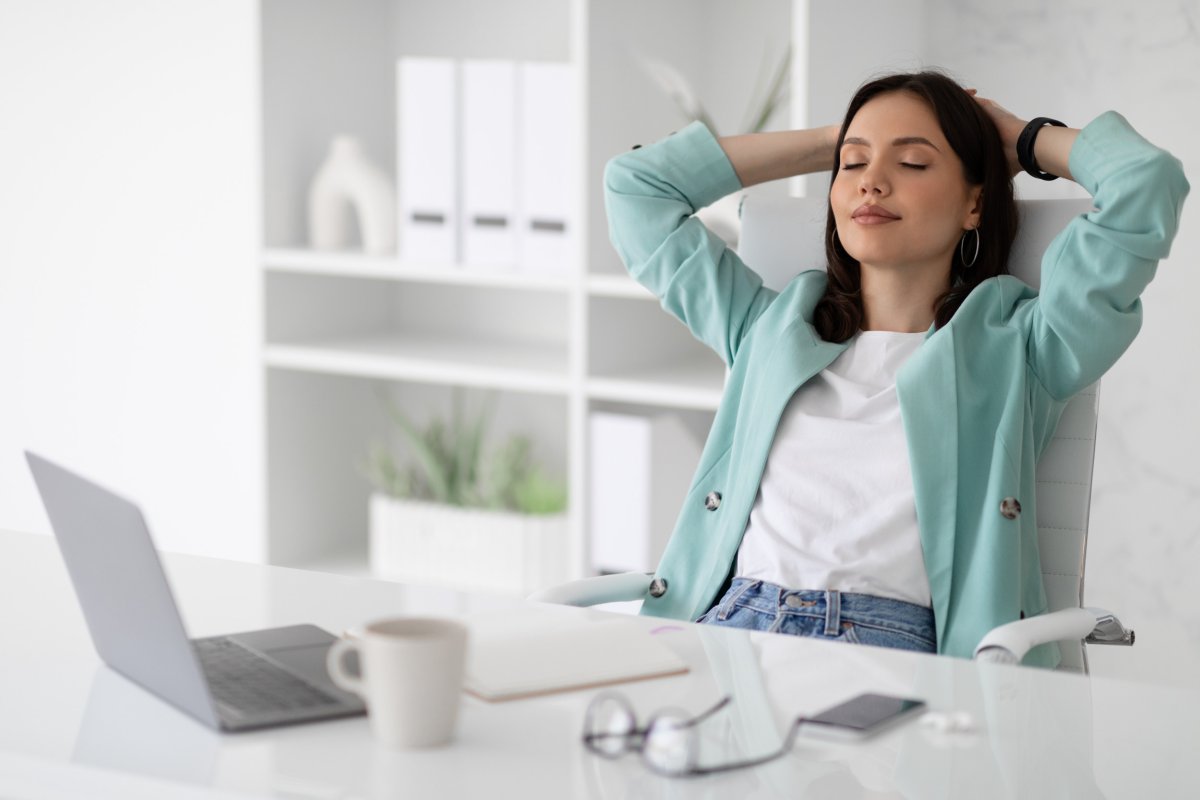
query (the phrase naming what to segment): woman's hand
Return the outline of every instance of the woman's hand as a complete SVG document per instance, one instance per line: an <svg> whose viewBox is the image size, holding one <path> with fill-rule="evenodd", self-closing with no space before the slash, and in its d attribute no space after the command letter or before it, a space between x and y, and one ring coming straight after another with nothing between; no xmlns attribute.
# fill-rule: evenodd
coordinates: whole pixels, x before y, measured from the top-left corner
<svg viewBox="0 0 1200 800"><path fill-rule="evenodd" d="M1077 129L1047 126L1038 133L1034 147L1034 158L1039 168L1049 173L1073 181L1069 168L1070 151L1079 132ZM1017 158L1016 146L1018 138L1028 122L1019 118L992 100L978 96L976 89L966 89L989 115L997 126L1005 151L1010 177L1014 177L1023 170Z"/></svg>
<svg viewBox="0 0 1200 800"><path fill-rule="evenodd" d="M972 95L979 104L989 115L998 129L1004 148L1011 178L1023 170L1018 161L1016 147L1018 138L1028 121L1019 118L992 100L978 96L976 89L966 89L968 93Z"/></svg>

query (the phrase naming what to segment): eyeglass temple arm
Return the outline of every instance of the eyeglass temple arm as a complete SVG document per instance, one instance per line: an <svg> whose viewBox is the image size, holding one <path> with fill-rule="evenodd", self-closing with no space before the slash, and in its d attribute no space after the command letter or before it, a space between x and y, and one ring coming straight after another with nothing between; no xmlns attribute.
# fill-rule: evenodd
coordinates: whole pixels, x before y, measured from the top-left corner
<svg viewBox="0 0 1200 800"><path fill-rule="evenodd" d="M723 708L731 702L731 697L727 695L717 702L714 706L691 719L688 724L689 727L698 724L714 714Z"/></svg>
<svg viewBox="0 0 1200 800"><path fill-rule="evenodd" d="M775 760L791 750L801 725L808 720L804 717L798 717L793 722L780 747L774 752L748 760L711 767L695 767L690 774L697 775L703 775L756 766Z"/></svg>

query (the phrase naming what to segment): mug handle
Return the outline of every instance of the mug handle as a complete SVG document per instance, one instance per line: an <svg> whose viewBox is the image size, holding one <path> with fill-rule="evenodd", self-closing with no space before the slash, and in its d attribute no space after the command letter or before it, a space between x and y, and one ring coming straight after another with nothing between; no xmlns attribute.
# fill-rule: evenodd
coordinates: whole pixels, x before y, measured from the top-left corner
<svg viewBox="0 0 1200 800"><path fill-rule="evenodd" d="M344 639L338 639L331 647L327 654L326 664L330 677L335 685L342 689L363 697L365 690L361 676L352 674L347 671L345 664L345 656L352 652L358 652L361 660L361 654L360 643L354 640Z"/></svg>

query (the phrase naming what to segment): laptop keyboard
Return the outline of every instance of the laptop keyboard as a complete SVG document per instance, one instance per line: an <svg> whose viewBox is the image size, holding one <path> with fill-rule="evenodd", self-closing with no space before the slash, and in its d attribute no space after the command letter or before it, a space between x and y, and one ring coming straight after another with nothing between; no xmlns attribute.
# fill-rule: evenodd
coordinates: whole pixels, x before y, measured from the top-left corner
<svg viewBox="0 0 1200 800"><path fill-rule="evenodd" d="M214 698L218 701L246 715L270 712L298 710L339 703L337 699L313 686L250 650L226 638L219 637L196 640L192 642Z"/></svg>

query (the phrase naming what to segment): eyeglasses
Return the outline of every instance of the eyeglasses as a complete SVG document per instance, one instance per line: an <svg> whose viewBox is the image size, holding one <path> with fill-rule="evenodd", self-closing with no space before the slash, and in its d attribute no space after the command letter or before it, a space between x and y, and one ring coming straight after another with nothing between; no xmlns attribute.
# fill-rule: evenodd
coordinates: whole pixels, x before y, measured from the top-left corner
<svg viewBox="0 0 1200 800"><path fill-rule="evenodd" d="M655 712L644 727L639 727L631 703L623 696L614 692L603 692L593 699L586 712L583 736L583 743L588 750L602 757L614 759L628 752L639 752L645 764L653 771L669 777L699 776L760 765L776 759L790 751L803 718L795 719L778 751L760 757L712 766L700 766L696 763L699 749L698 725L730 703L728 695L706 711L692 718L679 709L666 709Z"/></svg>

